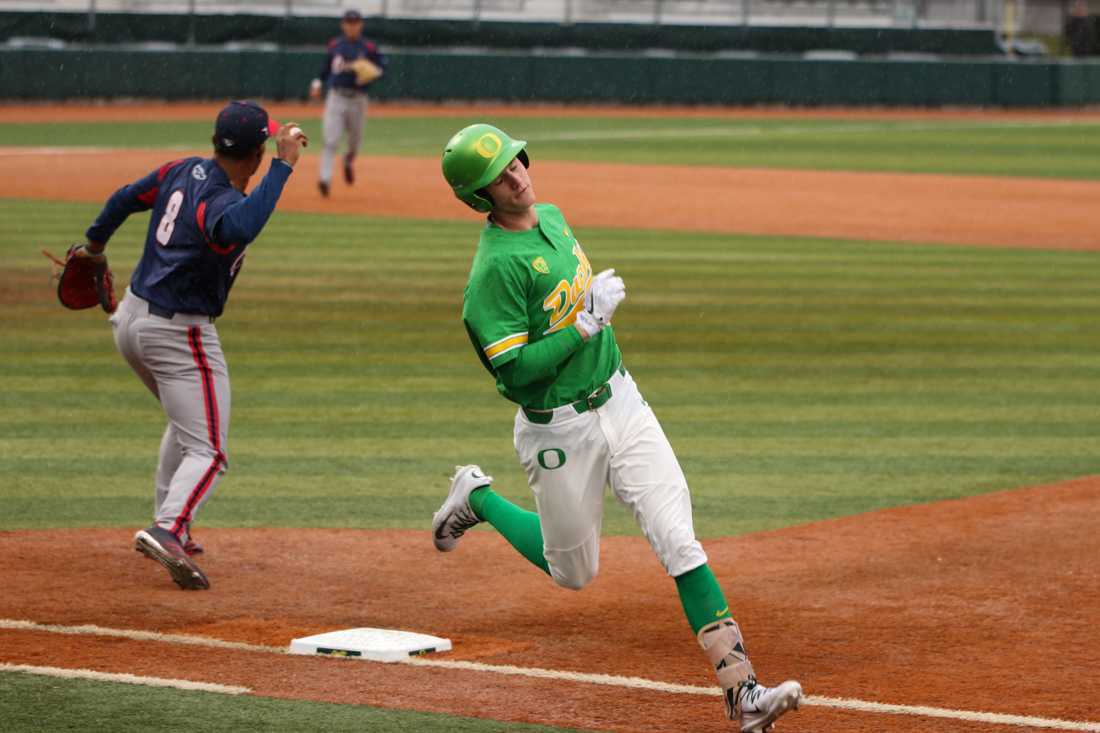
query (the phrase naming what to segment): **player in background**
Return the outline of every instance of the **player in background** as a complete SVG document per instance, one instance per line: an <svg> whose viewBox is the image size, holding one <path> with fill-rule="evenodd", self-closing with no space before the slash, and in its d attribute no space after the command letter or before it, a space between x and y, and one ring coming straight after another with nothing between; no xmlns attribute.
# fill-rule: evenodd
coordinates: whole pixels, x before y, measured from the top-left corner
<svg viewBox="0 0 1100 733"><path fill-rule="evenodd" d="M490 478L474 465L458 467L445 502L433 518L434 543L439 551L452 551L466 529L487 520L517 551L561 586L579 591L597 574L604 490L607 485L632 511L651 546L674 581L688 621L724 691L726 714L746 733L770 730L778 717L799 705L803 692L798 682L788 681L770 688L758 683L737 624L694 531L688 485L664 432L624 366L610 321L625 295L624 281L610 269L596 274L561 211L551 204L536 203L525 143L494 127L479 123L459 131L446 145L442 159L443 174L458 198L476 210L488 213L465 289L462 317L473 347L503 396L519 405L514 423L514 444L534 495L537 513L526 511L493 492Z"/></svg>
<svg viewBox="0 0 1100 733"><path fill-rule="evenodd" d="M135 549L162 564L182 589L209 589L208 579L190 557L203 549L192 540L189 531L197 513L211 495L227 466L226 442L230 415L230 380L214 321L222 314L230 290L240 271L248 245L257 237L269 219L307 139L293 122L281 127L255 103L234 101L219 112L215 125L213 158L192 157L171 162L114 192L88 231L81 256L101 256L109 239L131 213L152 210L143 251L120 306L110 319L117 347L135 373L160 402L169 420L161 441L155 481L154 524L135 534ZM247 197L244 190L263 160L268 135L274 135L277 152L260 184Z"/></svg>
<svg viewBox="0 0 1100 733"><path fill-rule="evenodd" d="M329 41L327 56L319 77L311 81L310 98L319 99L326 87L322 134L323 146L318 185L321 195L326 198L330 193L334 162L342 136L347 136L347 151L343 158L343 173L346 184L352 185L355 179L354 160L361 144L368 103L366 89L386 67L386 59L374 43L362 37L363 19L359 11L349 10L342 15L341 24L342 35ZM361 60L369 61L370 65L363 64ZM371 64L376 68L368 73Z"/></svg>

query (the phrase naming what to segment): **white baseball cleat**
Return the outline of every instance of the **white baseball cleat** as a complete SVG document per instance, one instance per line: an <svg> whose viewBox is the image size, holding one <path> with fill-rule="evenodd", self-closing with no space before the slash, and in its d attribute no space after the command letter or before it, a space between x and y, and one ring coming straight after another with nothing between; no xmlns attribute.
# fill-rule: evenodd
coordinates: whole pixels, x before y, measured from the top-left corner
<svg viewBox="0 0 1100 733"><path fill-rule="evenodd" d="M802 687L798 682L789 680L770 688L751 680L741 685L737 692L738 698L737 702L740 713L740 733L764 733L773 730L775 721L788 711L797 709L803 695Z"/></svg>
<svg viewBox="0 0 1100 733"><path fill-rule="evenodd" d="M490 485L493 478L484 474L478 465L455 466L455 473L446 499L441 507L433 516L432 526L434 543L437 550L444 552L452 551L456 546L458 541L467 530L481 521L474 512L469 503L469 496L474 489Z"/></svg>

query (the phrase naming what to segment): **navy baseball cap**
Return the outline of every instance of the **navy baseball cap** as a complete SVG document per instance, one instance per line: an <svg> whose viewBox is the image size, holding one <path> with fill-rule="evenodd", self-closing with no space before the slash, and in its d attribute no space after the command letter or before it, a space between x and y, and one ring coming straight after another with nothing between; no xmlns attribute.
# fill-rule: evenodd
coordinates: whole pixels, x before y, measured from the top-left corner
<svg viewBox="0 0 1100 733"><path fill-rule="evenodd" d="M358 22L362 21L362 16L360 12L354 9L350 9L345 11L341 19L345 22Z"/></svg>
<svg viewBox="0 0 1100 733"><path fill-rule="evenodd" d="M232 101L218 113L215 129L215 147L219 152L232 153L239 151L249 152L260 146L271 136L278 132L280 124L269 116L263 108L251 101Z"/></svg>

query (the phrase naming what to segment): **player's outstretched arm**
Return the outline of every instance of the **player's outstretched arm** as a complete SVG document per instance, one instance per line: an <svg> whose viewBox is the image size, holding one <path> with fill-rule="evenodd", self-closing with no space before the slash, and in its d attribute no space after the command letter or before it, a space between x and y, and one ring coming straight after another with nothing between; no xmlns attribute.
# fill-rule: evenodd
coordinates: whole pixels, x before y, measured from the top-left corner
<svg viewBox="0 0 1100 733"><path fill-rule="evenodd" d="M290 122L282 126L274 138L277 149L277 157L272 160L269 170L260 183L248 196L227 206L220 214L215 214L207 218L207 235L217 243L224 246L250 243L258 236L274 211L285 185L299 157L301 148L308 144L308 139L295 122Z"/></svg>
<svg viewBox="0 0 1100 733"><path fill-rule="evenodd" d="M273 159L269 170L260 183L248 196L228 205L219 215L214 211L208 213L206 221L207 235L215 242L224 246L251 243L260 233L273 212L287 180L292 172L292 167L283 160Z"/></svg>
<svg viewBox="0 0 1100 733"><path fill-rule="evenodd" d="M121 187L110 196L93 224L86 230L85 235L92 251L97 254L101 252L112 235L124 222L130 214L150 209L154 205L158 191L158 186L164 175L175 163L170 163L130 184Z"/></svg>

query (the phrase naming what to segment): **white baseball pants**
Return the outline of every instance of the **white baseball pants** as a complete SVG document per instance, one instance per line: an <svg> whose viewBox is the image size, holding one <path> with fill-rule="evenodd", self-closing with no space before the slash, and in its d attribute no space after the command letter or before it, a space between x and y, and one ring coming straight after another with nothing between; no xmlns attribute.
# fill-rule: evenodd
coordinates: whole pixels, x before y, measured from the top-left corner
<svg viewBox="0 0 1100 733"><path fill-rule="evenodd" d="M198 511L213 492L227 466L226 443L230 413L230 386L227 368L216 329L209 317L178 314L169 319L149 313L148 303L128 290L110 321L113 327L116 345L132 369L160 402L169 420L161 442L155 481L154 522L177 535L183 543L188 539L190 525Z"/></svg>
<svg viewBox="0 0 1100 733"><path fill-rule="evenodd" d="M604 487L609 485L617 498L633 511L634 517L667 572L674 578L706 563L708 558L694 534L691 502L687 483L673 451L653 411L643 399L629 373L617 370L610 381L612 396L603 406L579 414L571 405L555 409L548 424L534 423L519 409L515 420L514 445L535 497L544 543L544 555L556 584L578 590L597 576Z"/></svg>
<svg viewBox="0 0 1100 733"><path fill-rule="evenodd" d="M354 157L357 153L362 140L368 102L366 93L356 93L351 96L346 96L330 88L326 95L323 117L323 147L320 166L319 180L327 183L332 181L334 161L342 138L347 135L347 155Z"/></svg>

